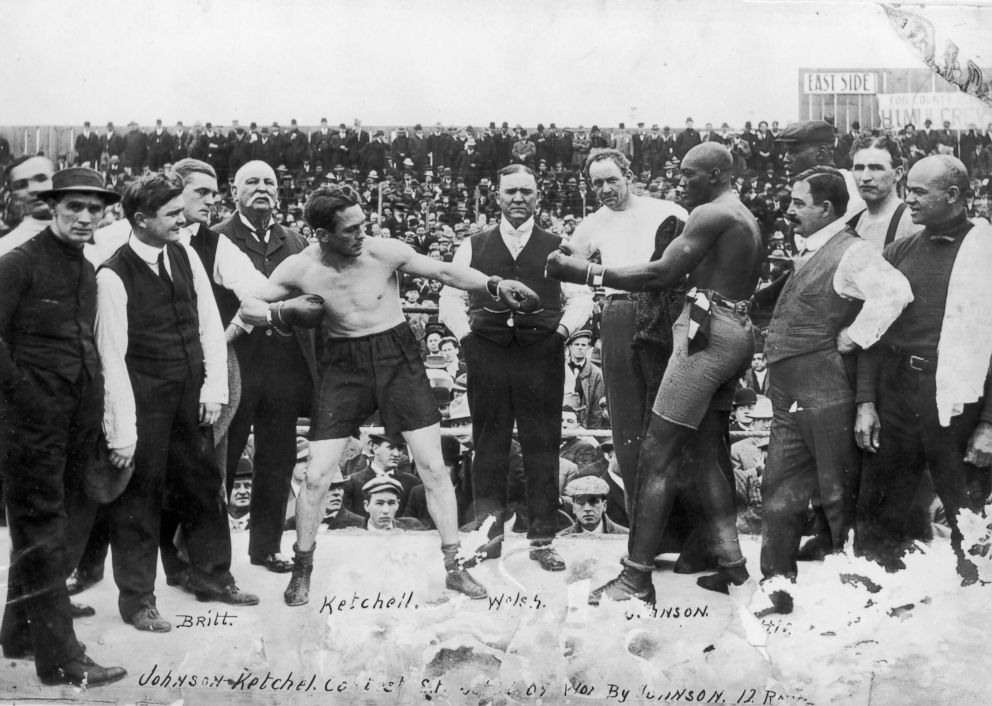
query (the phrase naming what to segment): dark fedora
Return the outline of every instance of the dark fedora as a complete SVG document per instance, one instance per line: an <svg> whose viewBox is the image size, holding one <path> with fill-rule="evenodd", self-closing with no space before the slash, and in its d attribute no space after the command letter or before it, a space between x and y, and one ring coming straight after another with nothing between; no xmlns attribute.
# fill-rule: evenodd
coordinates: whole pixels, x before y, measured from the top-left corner
<svg viewBox="0 0 992 706"><path fill-rule="evenodd" d="M116 499L125 489L132 475L134 467L133 462L124 469L117 468L110 462L109 451L105 437L101 434L97 442L95 451L89 460L84 476L84 488L86 495L97 503L106 504Z"/></svg>
<svg viewBox="0 0 992 706"><path fill-rule="evenodd" d="M120 201L121 196L105 187L103 177L95 170L84 167L70 167L55 173L52 179L52 188L39 193L38 197L42 199L53 197L66 192L81 192L98 194L104 198L106 204L112 204Z"/></svg>

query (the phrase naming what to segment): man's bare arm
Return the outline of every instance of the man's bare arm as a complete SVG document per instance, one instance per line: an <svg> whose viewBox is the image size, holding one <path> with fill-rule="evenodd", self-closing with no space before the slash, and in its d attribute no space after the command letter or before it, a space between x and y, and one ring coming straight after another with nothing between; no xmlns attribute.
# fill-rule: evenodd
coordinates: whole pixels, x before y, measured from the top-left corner
<svg viewBox="0 0 992 706"><path fill-rule="evenodd" d="M548 257L547 276L564 281L595 286L603 286L630 291L643 291L671 287L683 277L693 271L711 250L714 243L727 227L727 215L720 210L703 206L694 211L688 218L684 231L667 247L659 260L642 264L607 269L599 265L563 255L557 252Z"/></svg>
<svg viewBox="0 0 992 706"><path fill-rule="evenodd" d="M247 296L242 300L239 316L247 323L265 322L268 316L269 304L289 298L296 290L296 274L301 263L299 261L300 255L293 255L280 263L264 285Z"/></svg>
<svg viewBox="0 0 992 706"><path fill-rule="evenodd" d="M272 274L266 284L243 300L239 314L240 319L249 323L260 320L271 326L278 332L288 334L292 327L313 328L317 326L324 315L323 298L315 294L305 294L294 297L300 290L299 281L299 273L306 264L306 255L298 254L284 260Z"/></svg>

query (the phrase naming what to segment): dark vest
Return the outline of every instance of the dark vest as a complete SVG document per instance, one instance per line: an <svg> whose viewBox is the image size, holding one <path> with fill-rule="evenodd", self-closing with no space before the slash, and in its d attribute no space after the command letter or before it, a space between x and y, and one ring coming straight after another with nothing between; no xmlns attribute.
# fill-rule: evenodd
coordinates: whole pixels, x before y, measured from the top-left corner
<svg viewBox="0 0 992 706"><path fill-rule="evenodd" d="M833 278L842 257L848 248L860 239L849 227L833 237L822 247L795 273L790 277L779 297L768 330L764 353L769 363L815 352L836 349L836 335L843 328L852 322L860 310L863 302L846 300L836 293L833 286Z"/></svg>
<svg viewBox="0 0 992 706"><path fill-rule="evenodd" d="M505 244L498 227L473 236L471 267L489 275L518 280L536 292L540 299L541 308L531 314L513 313L513 326L508 325L511 311L502 301L493 299L487 292L473 292L470 297L469 318L472 332L506 348L514 342L529 346L555 330L562 316L561 283L545 278L544 271L548 255L558 249L560 238L535 227L525 247L515 261Z"/></svg>
<svg viewBox="0 0 992 706"><path fill-rule="evenodd" d="M190 245L200 258L210 279L213 293L221 318L223 325L225 329L240 308L240 302L234 292L216 283L213 278L219 238L225 237L201 224L198 228L191 239Z"/></svg>
<svg viewBox="0 0 992 706"><path fill-rule="evenodd" d="M140 258L130 246L122 247L103 265L121 277L127 296L128 345L125 359L130 372L165 380L178 381L191 377L196 380L202 379L203 355L199 335L199 324L192 269L186 250L181 245L169 243L166 247L171 266L172 287L168 284Z"/></svg>

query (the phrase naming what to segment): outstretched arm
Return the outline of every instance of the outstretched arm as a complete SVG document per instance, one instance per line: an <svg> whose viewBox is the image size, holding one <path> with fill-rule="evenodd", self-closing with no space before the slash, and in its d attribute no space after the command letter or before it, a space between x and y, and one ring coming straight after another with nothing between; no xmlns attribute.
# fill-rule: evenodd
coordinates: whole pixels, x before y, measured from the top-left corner
<svg viewBox="0 0 992 706"><path fill-rule="evenodd" d="M642 264L608 269L599 265L554 253L548 259L548 276L565 281L588 284L592 286L605 286L628 291L641 291L666 288L671 286L694 269L710 251L714 242L725 229L725 216L714 209L700 207L689 216L684 231L667 247L659 260Z"/></svg>
<svg viewBox="0 0 992 706"><path fill-rule="evenodd" d="M242 299L239 315L244 321L259 320L265 321L269 316L269 303L288 299L296 289L296 275L299 255L294 255L280 263L266 282L253 292Z"/></svg>
<svg viewBox="0 0 992 706"><path fill-rule="evenodd" d="M304 255L299 254L289 258L281 263L262 287L243 299L239 315L242 320L263 320L278 333L289 335L293 327L314 328L318 326L324 314L324 299L316 294L303 294L287 301L291 297L302 289L299 283L299 274L306 261Z"/></svg>

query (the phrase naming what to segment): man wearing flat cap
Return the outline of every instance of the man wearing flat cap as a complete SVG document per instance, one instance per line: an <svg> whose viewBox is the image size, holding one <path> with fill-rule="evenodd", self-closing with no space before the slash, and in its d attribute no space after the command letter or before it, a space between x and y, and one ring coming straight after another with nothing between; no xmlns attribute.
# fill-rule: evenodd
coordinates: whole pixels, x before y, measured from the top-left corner
<svg viewBox="0 0 992 706"><path fill-rule="evenodd" d="M598 366L591 362L588 355L592 339L592 333L585 328L571 334L566 342L565 395L574 394L578 399L579 421L581 426L587 429L597 429L603 427L603 418L598 402L606 393L602 372Z"/></svg>
<svg viewBox="0 0 992 706"><path fill-rule="evenodd" d="M402 490L401 484L393 478L386 476L378 476L366 482L362 487L363 508L368 518L365 527L369 530L387 531L395 529L414 530L424 529L423 525L415 518L407 517L397 517Z"/></svg>
<svg viewBox="0 0 992 706"><path fill-rule="evenodd" d="M97 441L103 409L103 377L94 337L96 309L96 280L93 266L83 257L83 245L89 241L107 206L118 201L120 197L104 188L100 173L79 167L64 170L53 176L51 188L38 195L48 201L53 215L50 226L0 259L0 385L8 410L11 446L5 465L5 498L11 546L7 604L0 636L4 657L13 659L34 657L37 674L45 684L104 684L123 678L127 673L120 667L103 668L88 657L74 634L70 602L64 581L79 560L96 509L81 489L85 469Z"/></svg>
<svg viewBox="0 0 992 706"><path fill-rule="evenodd" d="M629 533L628 529L612 521L606 514L606 509L610 488L606 481L594 475L586 475L569 482L564 491L566 496L571 499L573 512L577 519L571 526L561 531L561 535L606 534L625 535Z"/></svg>
<svg viewBox="0 0 992 706"><path fill-rule="evenodd" d="M834 150L837 139L834 129L830 124L823 121L807 120L791 123L776 137L776 141L784 146L784 166L793 176L817 166L834 166ZM862 212L866 206L858 190L856 181L849 170L841 169L847 188L849 199L846 211L843 215L845 222Z"/></svg>

